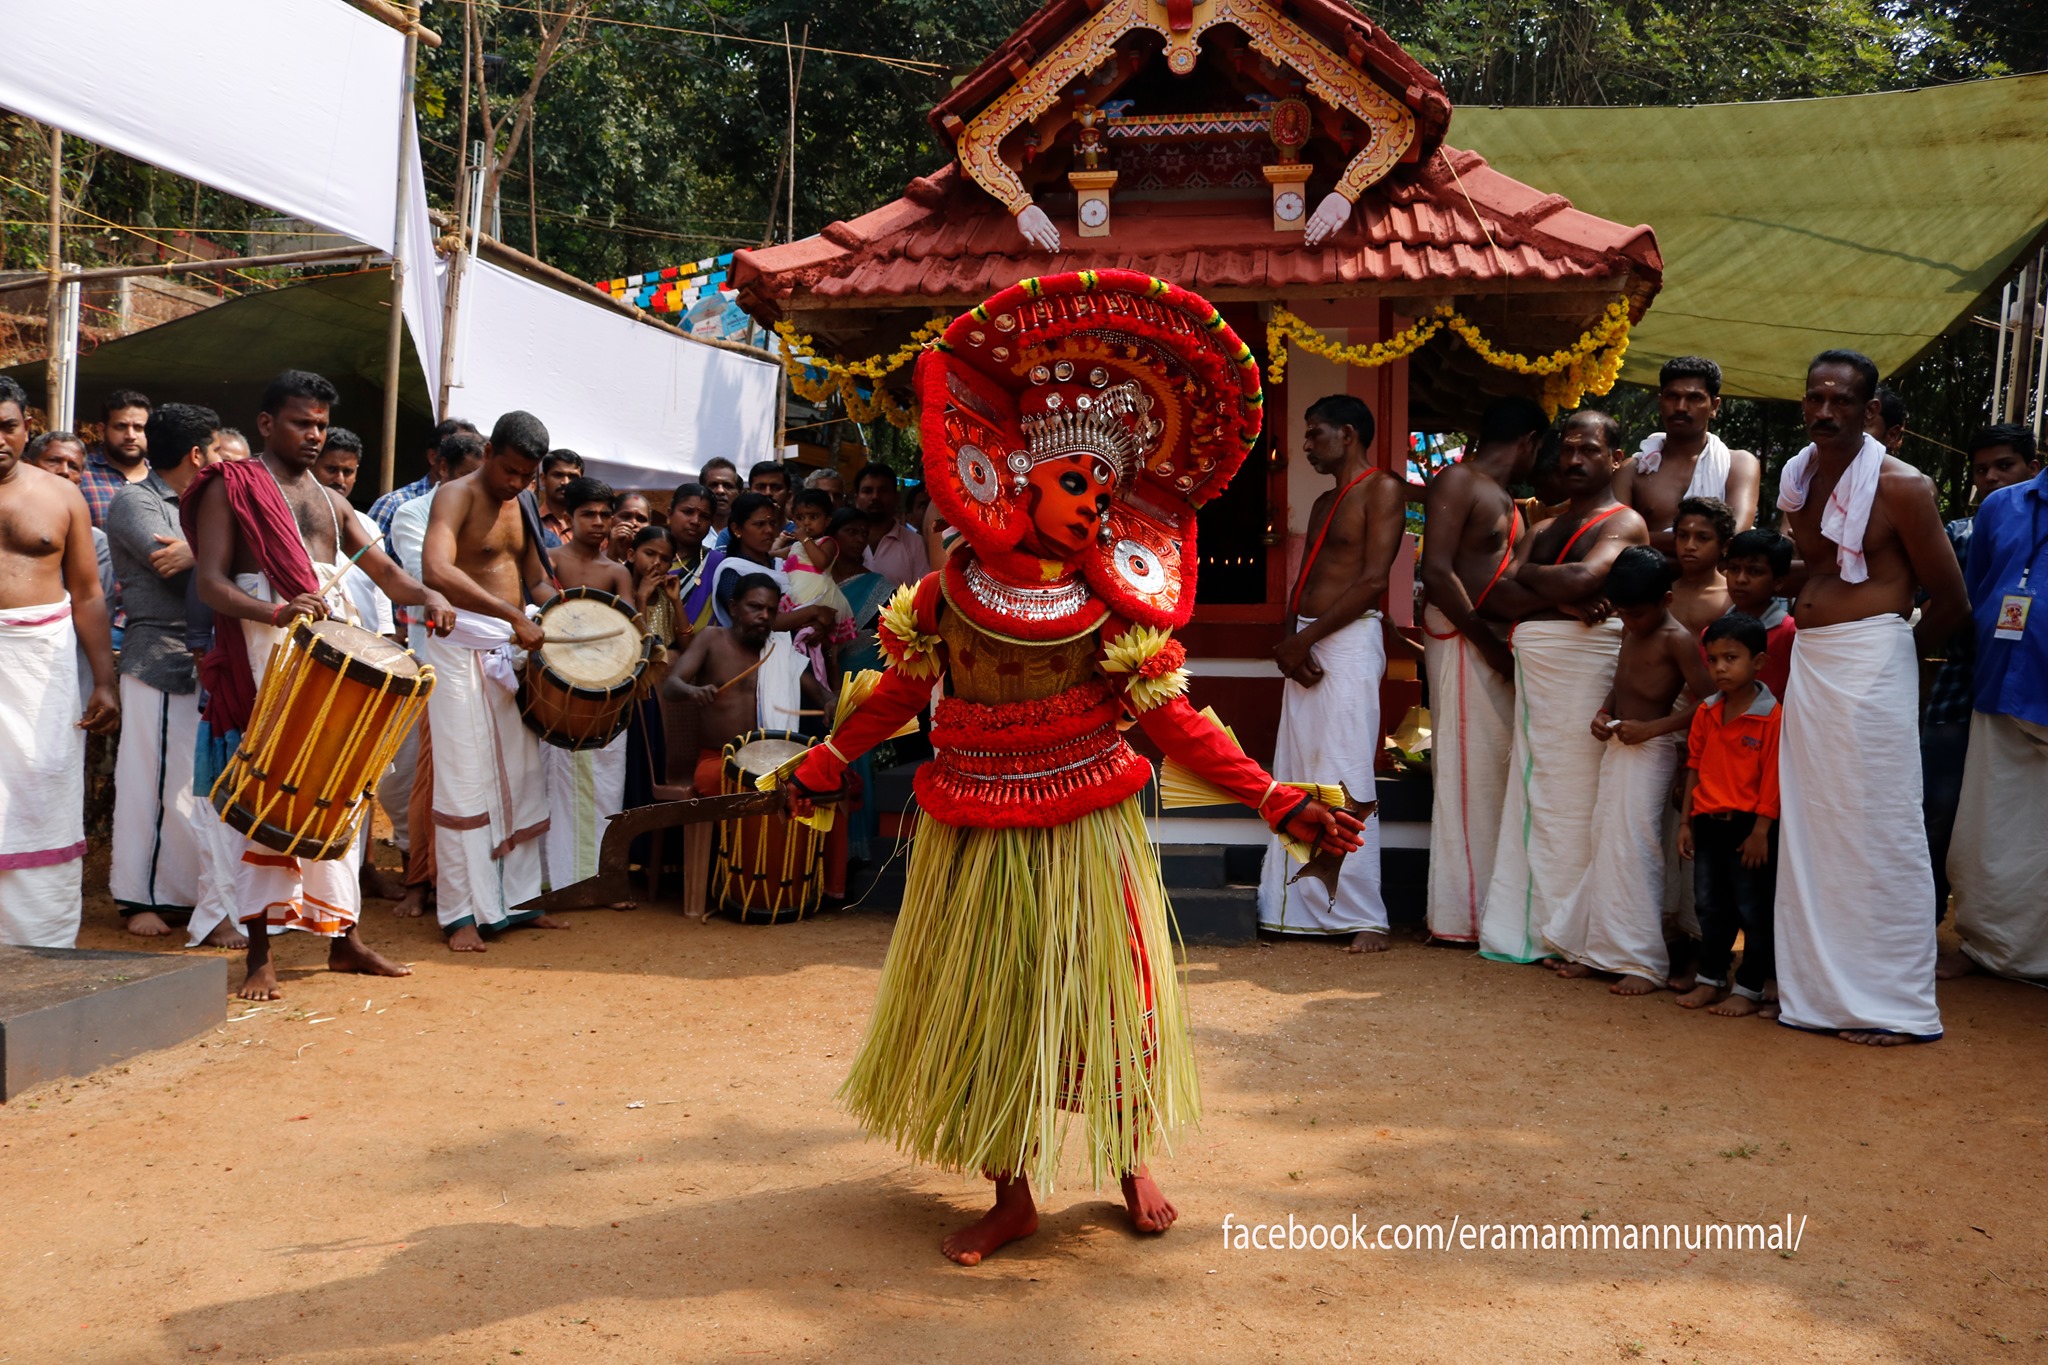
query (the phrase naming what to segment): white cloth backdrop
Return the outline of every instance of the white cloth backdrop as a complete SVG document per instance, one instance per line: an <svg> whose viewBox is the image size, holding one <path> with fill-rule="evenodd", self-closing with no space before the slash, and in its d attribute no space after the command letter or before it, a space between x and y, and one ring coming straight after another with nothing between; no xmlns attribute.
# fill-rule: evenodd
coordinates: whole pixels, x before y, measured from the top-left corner
<svg viewBox="0 0 2048 1365"><path fill-rule="evenodd" d="M573 448L585 457L586 471L619 487L667 491L715 454L734 459L741 468L777 456L777 414L780 365L674 336L591 300L581 299L486 261L470 261L461 293L459 382L450 389L449 409L488 430L498 415L515 408L531 411L547 425L553 446Z"/></svg>
<svg viewBox="0 0 2048 1365"><path fill-rule="evenodd" d="M0 105L71 134L404 257L412 271L404 309L433 392L439 357L439 296L416 143L411 152L412 205L407 243L393 242L405 38L400 32L338 0L210 0L203 6L143 0L23 0L6 5L5 61L0 63ZM82 74L98 54L135 53L157 78L96 80Z"/></svg>

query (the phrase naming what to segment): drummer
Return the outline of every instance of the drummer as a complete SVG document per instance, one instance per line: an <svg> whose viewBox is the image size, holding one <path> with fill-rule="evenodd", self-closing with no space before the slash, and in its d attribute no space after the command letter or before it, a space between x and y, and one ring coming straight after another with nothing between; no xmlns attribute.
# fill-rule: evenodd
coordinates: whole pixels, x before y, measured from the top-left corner
<svg viewBox="0 0 2048 1365"><path fill-rule="evenodd" d="M627 737L624 732L598 750L571 750L548 745L543 749L547 773L549 828L543 844L543 880L545 887L559 887L596 873L596 857L608 819L624 808ZM568 483L561 494L568 514L568 535L551 556L555 585L562 590L584 588L615 594L631 612L636 595L630 570L607 554L619 499L609 485L593 477L579 476ZM620 910L633 908L633 902L623 900L611 907Z"/></svg>
<svg viewBox="0 0 2048 1365"><path fill-rule="evenodd" d="M782 593L775 580L765 573L747 575L734 584L728 606L730 624L697 631L662 685L666 694L695 701L699 708L699 752L694 770L694 791L713 795L719 790L723 748L741 734L764 727L760 712L761 701L757 681Z"/></svg>
<svg viewBox="0 0 2048 1365"><path fill-rule="evenodd" d="M220 737L247 725L271 648L295 616L326 617L344 566L353 558L393 602L422 606L435 630L448 630L454 616L447 599L409 574L378 548L342 498L316 480L311 469L322 453L338 391L323 376L288 370L269 382L257 424L263 449L255 460L220 462L203 470L179 502L183 528L195 554L195 591L216 616L213 648L200 665L200 679L209 696L203 721ZM279 855L247 842L235 876L236 916L249 930L247 976L237 995L250 1001L280 998L266 931L298 929L330 938L329 969L399 977L412 970L371 951L359 938L358 844L338 859L309 860Z"/></svg>

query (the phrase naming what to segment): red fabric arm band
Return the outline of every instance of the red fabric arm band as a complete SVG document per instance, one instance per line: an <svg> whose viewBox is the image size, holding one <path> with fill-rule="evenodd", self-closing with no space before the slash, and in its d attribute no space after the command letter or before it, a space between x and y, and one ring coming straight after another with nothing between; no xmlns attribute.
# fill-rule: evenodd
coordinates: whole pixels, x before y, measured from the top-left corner
<svg viewBox="0 0 2048 1365"><path fill-rule="evenodd" d="M846 766L896 731L901 725L931 702L932 681L912 679L893 669L886 671L872 693L823 744L813 747L795 772L799 782L810 791L837 791Z"/></svg>

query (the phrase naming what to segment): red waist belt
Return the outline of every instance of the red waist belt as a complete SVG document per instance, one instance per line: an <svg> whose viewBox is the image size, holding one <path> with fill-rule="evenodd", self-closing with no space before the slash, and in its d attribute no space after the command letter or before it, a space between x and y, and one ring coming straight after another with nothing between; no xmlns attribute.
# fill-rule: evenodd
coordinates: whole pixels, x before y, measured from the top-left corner
<svg viewBox="0 0 2048 1365"><path fill-rule="evenodd" d="M1126 743L1115 725L1122 710L1107 685L1096 679L1046 700L985 704L947 697L935 708L932 738L936 758L918 770L913 783L921 808L933 817L951 825L993 828L1049 828L1112 805L1140 792L1151 776L1151 765Z"/></svg>

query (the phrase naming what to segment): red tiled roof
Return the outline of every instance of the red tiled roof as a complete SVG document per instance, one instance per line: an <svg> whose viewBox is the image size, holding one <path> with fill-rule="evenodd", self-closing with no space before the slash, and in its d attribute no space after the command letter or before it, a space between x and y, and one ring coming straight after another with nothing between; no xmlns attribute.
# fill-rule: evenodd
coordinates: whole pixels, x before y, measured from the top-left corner
<svg viewBox="0 0 2048 1365"><path fill-rule="evenodd" d="M1114 267L1141 270L1218 299L1389 292L1389 286L1413 285L1417 293L1498 293L1516 281L1619 281L1638 316L1661 283L1662 260L1650 227L1626 227L1576 210L1561 196L1542 192L1493 170L1477 153L1442 147L1419 167L1405 167L1361 196L1349 225L1318 248L1306 248L1298 234L1272 232L1266 197L1182 202L1116 201L1110 237L1085 239L1061 221L1063 251L1049 255L1027 245L1005 210L952 166L913 182L904 197L801 241L735 253L731 274L743 307L766 322L805 306L959 306L974 303L1022 278L1077 269Z"/></svg>

